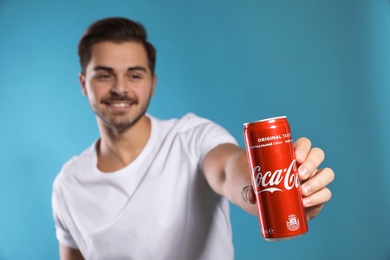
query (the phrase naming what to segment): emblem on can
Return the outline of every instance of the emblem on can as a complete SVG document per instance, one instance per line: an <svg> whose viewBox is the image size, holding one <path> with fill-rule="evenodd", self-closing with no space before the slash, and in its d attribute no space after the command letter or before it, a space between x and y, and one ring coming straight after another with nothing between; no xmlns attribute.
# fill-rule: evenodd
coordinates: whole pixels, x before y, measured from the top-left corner
<svg viewBox="0 0 390 260"><path fill-rule="evenodd" d="M290 216L289 214L288 221L286 221L287 228L291 231L295 231L299 229L300 225L299 220L294 214L291 214Z"/></svg>

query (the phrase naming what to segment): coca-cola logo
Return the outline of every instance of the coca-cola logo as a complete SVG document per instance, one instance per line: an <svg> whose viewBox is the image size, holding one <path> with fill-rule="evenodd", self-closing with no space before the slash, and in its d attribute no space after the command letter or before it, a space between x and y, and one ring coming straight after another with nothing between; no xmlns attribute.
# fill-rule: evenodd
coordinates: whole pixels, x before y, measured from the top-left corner
<svg viewBox="0 0 390 260"><path fill-rule="evenodd" d="M274 192L279 191L283 192L283 190L279 188L280 186L279 184L283 182L284 188L286 190L290 190L295 187L295 188L299 188L299 180L298 175L296 170L296 160L293 160L287 168L283 169L278 169L273 172L272 171L268 171L264 173L261 172L261 166L256 166L253 168L254 184L256 188L256 193L269 192L273 193Z"/></svg>

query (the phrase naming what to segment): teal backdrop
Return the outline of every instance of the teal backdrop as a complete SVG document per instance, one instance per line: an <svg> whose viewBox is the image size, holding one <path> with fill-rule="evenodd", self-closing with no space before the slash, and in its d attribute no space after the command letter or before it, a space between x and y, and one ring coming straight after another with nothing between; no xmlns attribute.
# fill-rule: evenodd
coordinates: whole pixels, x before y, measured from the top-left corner
<svg viewBox="0 0 390 260"><path fill-rule="evenodd" d="M314 146L320 147L327 153L323 165L334 168L336 179L330 186L334 195L320 215L309 223L310 230L304 237L290 241L270 243L261 239L257 218L248 215L232 204L231 215L236 259L390 259L390 170L389 164L390 126L389 114L390 104L390 33L389 0L223 0L168 0L164 1L150 0L136 1L126 0L96 1L0 0L0 260L35 260L58 259L58 250L51 210L51 195L52 183L64 162L90 145L98 136L95 118L78 85L79 64L76 49L79 38L88 25L97 19L112 16L124 16L140 21L145 25L158 52L157 69L158 85L148 113L161 118L180 117L189 111L214 120L232 133L243 147L243 123L268 117L286 115L290 121L294 139L305 136L311 139Z"/></svg>

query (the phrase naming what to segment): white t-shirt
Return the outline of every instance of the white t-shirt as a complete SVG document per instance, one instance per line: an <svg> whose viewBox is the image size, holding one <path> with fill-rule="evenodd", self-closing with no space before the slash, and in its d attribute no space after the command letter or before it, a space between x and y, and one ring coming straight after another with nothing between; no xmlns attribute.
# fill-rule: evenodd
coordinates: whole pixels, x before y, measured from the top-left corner
<svg viewBox="0 0 390 260"><path fill-rule="evenodd" d="M212 149L222 143L236 143L235 139L223 128L210 121L188 113L182 119L159 120L150 116L152 128L150 138L140 155L129 165L115 172L109 174L98 171L95 144L78 156L74 157L65 164L54 182L52 202L57 238L61 244L80 250L86 259L167 259L171 260L212 259L233 259L233 252L231 228L229 216L229 205L227 199L216 194L209 186L202 172L203 157Z"/></svg>

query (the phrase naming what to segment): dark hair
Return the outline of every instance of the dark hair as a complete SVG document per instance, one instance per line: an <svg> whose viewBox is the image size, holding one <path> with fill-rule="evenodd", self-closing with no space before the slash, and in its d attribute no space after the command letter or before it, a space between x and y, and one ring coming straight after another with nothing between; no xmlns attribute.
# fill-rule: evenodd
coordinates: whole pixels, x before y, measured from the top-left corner
<svg viewBox="0 0 390 260"><path fill-rule="evenodd" d="M112 18L106 18L95 22L85 31L78 45L78 53L82 72L85 73L86 68L91 58L91 49L94 44L105 41L119 42L134 41L142 44L146 51L148 58L148 64L153 76L154 75L156 56L156 51L153 45L147 41L147 32L142 24L125 18L117 17Z"/></svg>

